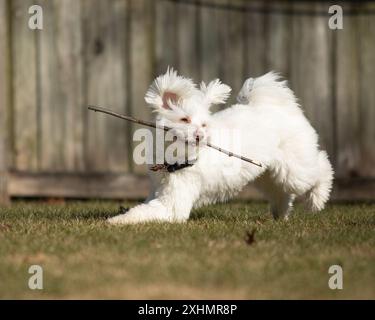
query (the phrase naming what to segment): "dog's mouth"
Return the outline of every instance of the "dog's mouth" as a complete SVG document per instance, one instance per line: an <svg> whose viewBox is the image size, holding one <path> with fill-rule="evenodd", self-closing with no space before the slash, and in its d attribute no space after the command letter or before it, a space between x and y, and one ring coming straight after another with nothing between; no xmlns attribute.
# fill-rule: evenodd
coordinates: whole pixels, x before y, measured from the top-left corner
<svg viewBox="0 0 375 320"><path fill-rule="evenodd" d="M150 168L151 171L165 171L171 173L189 167L193 166L197 160L198 159L193 159L191 160L186 160L185 162L179 163L175 162L177 163L170 164L166 162L163 164L158 164L151 167Z"/></svg>

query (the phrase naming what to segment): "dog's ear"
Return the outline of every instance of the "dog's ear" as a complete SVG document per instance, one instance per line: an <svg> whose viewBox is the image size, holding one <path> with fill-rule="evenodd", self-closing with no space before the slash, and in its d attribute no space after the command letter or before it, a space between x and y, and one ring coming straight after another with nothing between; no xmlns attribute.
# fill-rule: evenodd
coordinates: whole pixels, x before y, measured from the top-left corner
<svg viewBox="0 0 375 320"><path fill-rule="evenodd" d="M156 78L149 88L145 96L146 102L157 110L169 109L170 110L177 107L183 100L191 97L197 90L192 80L178 75L176 71L172 68L168 68L166 73Z"/></svg>
<svg viewBox="0 0 375 320"><path fill-rule="evenodd" d="M237 99L238 103L243 104L249 104L251 96L251 92L253 88L254 84L254 79L252 78L248 78L244 83L238 95L237 94Z"/></svg>
<svg viewBox="0 0 375 320"><path fill-rule="evenodd" d="M203 82L201 83L200 88L201 91L203 95L204 99L208 106L225 103L227 99L228 99L230 95L231 89L228 85L222 83L219 79L216 79L212 81L207 85Z"/></svg>

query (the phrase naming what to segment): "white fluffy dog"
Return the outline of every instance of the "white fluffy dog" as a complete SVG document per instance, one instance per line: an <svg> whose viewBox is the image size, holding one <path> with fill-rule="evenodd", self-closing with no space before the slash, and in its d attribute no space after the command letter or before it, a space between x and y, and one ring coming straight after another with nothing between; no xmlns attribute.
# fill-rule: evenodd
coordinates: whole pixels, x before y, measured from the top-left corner
<svg viewBox="0 0 375 320"><path fill-rule="evenodd" d="M156 123L172 128L179 140L186 140L193 144L199 140L199 144L193 151L194 165L172 172L152 172L153 189L147 201L131 209L126 213L110 218L109 222L115 224L128 224L155 221L182 222L188 219L192 208L227 200L235 195L251 181L261 191L270 203L270 209L274 218L287 218L291 210L296 197L303 196L313 211L322 210L329 197L332 185L333 171L326 152L319 149L317 134L303 114L292 91L287 86L286 81L280 81L279 76L272 71L258 78L246 80L237 98L238 104L212 114L209 109L211 105L224 103L229 96L231 88L216 79L207 85L202 83L199 89L191 80L180 76L174 71L170 69L155 80L146 94L145 100L157 113ZM228 132L236 132L236 152L261 163L262 168L226 155L208 147L203 142L208 141L226 149L230 148Z"/></svg>

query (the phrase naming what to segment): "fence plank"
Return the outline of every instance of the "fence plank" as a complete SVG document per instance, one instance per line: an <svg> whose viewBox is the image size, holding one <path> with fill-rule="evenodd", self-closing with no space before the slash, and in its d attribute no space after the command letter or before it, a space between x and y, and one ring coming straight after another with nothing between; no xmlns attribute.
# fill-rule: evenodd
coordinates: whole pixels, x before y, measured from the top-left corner
<svg viewBox="0 0 375 320"><path fill-rule="evenodd" d="M178 42L178 51L179 71L183 75L191 78L196 82L200 83L201 78L200 65L200 54L199 41L200 37L199 35L200 31L199 8L196 6L185 4L182 1L177 6L177 12L178 36L177 34Z"/></svg>
<svg viewBox="0 0 375 320"><path fill-rule="evenodd" d="M129 173L122 174L118 173L95 173L91 174L83 173L37 173L33 174L27 173L11 172L9 182L9 191L12 196L17 197L50 197L80 199L88 198L107 199L141 199L147 196L149 188L149 179L142 175L137 175Z"/></svg>
<svg viewBox="0 0 375 320"><path fill-rule="evenodd" d="M201 52L201 72L203 80L207 82L214 79L219 78L225 83L232 87L233 93L228 101L230 103L235 102L236 93L239 91L243 82L245 64L244 57L245 53L244 38L244 13L237 10L226 10L217 8L203 7L200 14L201 24L200 28L201 38L200 44ZM242 5L244 1L238 0L234 1L222 0L216 0L212 3L219 5Z"/></svg>
<svg viewBox="0 0 375 320"><path fill-rule="evenodd" d="M243 30L244 32L244 16L243 12L235 10L222 10L221 15L223 19L220 23L221 32L220 30L221 41L223 42L221 62L222 70L222 81L232 87L233 93L227 103L235 103L237 94L241 88L245 77L244 74L245 67L244 56L245 52ZM233 5L239 5L244 4L242 0L229 1L229 0L225 3Z"/></svg>
<svg viewBox="0 0 375 320"><path fill-rule="evenodd" d="M9 200L7 178L8 180L8 120L9 122L8 112L10 100L9 91L10 88L9 83L10 77L9 60L10 56L8 50L8 42L9 38L8 21L9 21L7 1L5 0L0 0L0 52L2 53L0 56L0 205L7 204Z"/></svg>
<svg viewBox="0 0 375 320"><path fill-rule="evenodd" d="M219 25L224 22L219 20L220 16L220 10L203 6L200 10L200 47L201 69L201 76L203 81L207 82L214 79L219 77L220 64L223 63L220 59ZM219 3L218 0L216 0L216 3Z"/></svg>
<svg viewBox="0 0 375 320"><path fill-rule="evenodd" d="M178 50L177 27L178 23L177 18L177 8L176 4L169 1L156 1L156 18L155 22L156 34L155 42L156 62L156 72L158 75L164 73L168 66L173 67L178 70L179 66L178 55Z"/></svg>
<svg viewBox="0 0 375 320"><path fill-rule="evenodd" d="M290 76L289 72L290 70L290 47L291 21L290 16L283 14L271 14L266 17L265 25L267 26L265 31L267 40L266 55L266 66L265 70L259 70L261 74L273 70L279 73L288 80ZM290 2L272 2L268 5L271 10L289 10L291 6ZM254 61L256 70L256 61L261 61L263 52L260 52L258 59L256 56ZM262 43L262 35L255 38L255 44ZM254 45L250 45L250 53L254 46Z"/></svg>
<svg viewBox="0 0 375 320"><path fill-rule="evenodd" d="M264 13L256 12L249 11L249 12L244 13L246 18L245 25L245 41L244 39L245 47L245 71L244 78L257 77L265 73L268 69L266 64L267 52L266 48L267 44L267 39L266 26L265 22L267 17ZM266 5L264 2L256 1L253 6L254 8L265 9ZM273 32L277 32L275 29Z"/></svg>
<svg viewBox="0 0 375 320"><path fill-rule="evenodd" d="M44 15L44 30L39 35L39 54L41 82L41 95L40 99L41 109L41 170L46 171L64 171L83 170L84 161L83 154L83 94L82 87L83 81L82 74L82 46L80 14L80 2L75 0L54 1L43 0L39 3L43 7Z"/></svg>
<svg viewBox="0 0 375 320"><path fill-rule="evenodd" d="M321 144L322 148L327 150L331 158L335 158L334 149L334 139L332 95L331 85L332 81L330 59L330 30L327 25L327 21L325 17L317 16L310 16L294 15L292 18L292 39L290 48L291 58L291 85L308 117L312 124L319 134ZM312 3L305 8L320 10L326 10L326 4ZM295 4L296 7L303 8L300 4Z"/></svg>
<svg viewBox="0 0 375 320"><path fill-rule="evenodd" d="M374 88L375 70L375 21L374 16L368 15L363 15L360 19L359 31L360 37L360 44L359 48L360 54L360 63L359 67L361 76L360 85L360 129L361 160L359 168L359 175L366 177L375 177L375 150L374 146L375 140L375 127L374 123L375 117L375 92ZM375 3L362 4L364 9L375 11Z"/></svg>
<svg viewBox="0 0 375 320"><path fill-rule="evenodd" d="M36 33L41 31L28 29L28 21L30 16L28 12L29 7L33 5L35 1L29 0L11 0L12 32L13 86L13 115L14 139L13 143L15 152L11 167L27 171L36 171L38 168L38 116L37 70L37 62Z"/></svg>
<svg viewBox="0 0 375 320"><path fill-rule="evenodd" d="M131 0L131 13L130 56L131 77L130 82L131 91L130 94L131 98L130 102L131 108L131 113L134 117L146 120L151 120L152 116L151 109L146 106L144 96L155 75L154 72L154 31L154 6L155 2L152 0ZM144 173L148 170L146 165L139 165L133 164L133 171L139 173ZM132 137L135 130L141 127L132 123ZM133 149L138 143L133 142L132 145Z"/></svg>
<svg viewBox="0 0 375 320"><path fill-rule="evenodd" d="M85 60L86 99L88 104L106 106L117 112L128 114L126 103L127 87L126 69L127 49L127 2L120 0L105 1L97 0L83 1L83 16L85 52ZM88 170L101 172L116 171L127 171L129 162L129 123L90 112L88 112L85 128L86 134L85 140L86 164Z"/></svg>
<svg viewBox="0 0 375 320"><path fill-rule="evenodd" d="M335 79L336 83L337 119L337 153L336 176L349 178L352 175L357 175L360 167L360 132L359 91L360 79L363 75L359 72L359 41L360 35L358 26L359 16L344 16L344 30L333 30L337 38L337 52L336 56L337 70ZM344 12L354 7L354 5L348 4L344 4L343 8Z"/></svg>

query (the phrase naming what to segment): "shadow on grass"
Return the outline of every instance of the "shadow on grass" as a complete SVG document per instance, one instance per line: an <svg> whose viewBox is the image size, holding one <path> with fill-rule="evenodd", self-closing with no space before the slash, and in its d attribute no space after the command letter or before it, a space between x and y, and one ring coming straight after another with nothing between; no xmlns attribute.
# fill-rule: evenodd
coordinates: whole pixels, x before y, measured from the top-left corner
<svg viewBox="0 0 375 320"><path fill-rule="evenodd" d="M117 212L108 212L102 211L100 212L92 212L82 213L76 212L78 213L73 213L67 217L73 219L86 220L103 220L103 221L114 216L118 214Z"/></svg>
<svg viewBox="0 0 375 320"><path fill-rule="evenodd" d="M241 203L229 203L213 205L205 206L201 208L193 210L190 217L190 220L195 221L203 220L208 221L217 221L240 222L247 222L251 221L256 222L262 220L269 220L273 218L268 215L266 210L263 205L256 204L255 208L253 203Z"/></svg>
<svg viewBox="0 0 375 320"><path fill-rule="evenodd" d="M109 211L103 210L99 210L91 211L83 213L74 213L73 212L72 217L79 219L92 219L105 220L112 217L117 216L115 215L125 214L129 209L128 207L118 206L120 207L116 210L107 210Z"/></svg>

